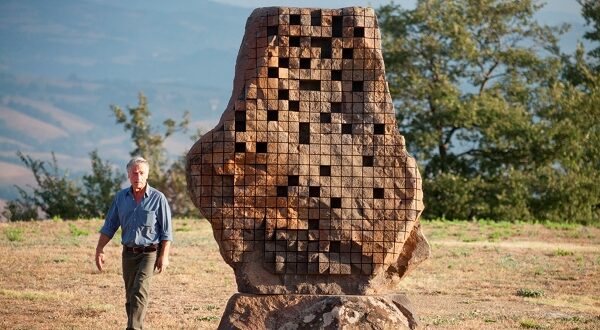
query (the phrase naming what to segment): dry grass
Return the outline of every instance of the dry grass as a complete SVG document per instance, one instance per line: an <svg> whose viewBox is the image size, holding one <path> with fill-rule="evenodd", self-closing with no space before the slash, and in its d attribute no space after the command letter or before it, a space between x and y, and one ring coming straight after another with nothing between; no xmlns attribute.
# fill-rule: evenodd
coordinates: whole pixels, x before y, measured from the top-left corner
<svg viewBox="0 0 600 330"><path fill-rule="evenodd" d="M432 245L433 255L402 283L398 290L406 292L411 299L424 327L455 329L500 329L511 328L534 329L600 329L600 229L592 227L568 226L548 226L527 224L457 223L435 221L423 223L424 230ZM100 274L95 269L93 257L100 220L69 222L0 223L0 252L2 256L0 271L0 329L115 329L124 327L124 293L120 268L120 246L114 241L106 249L108 256L108 270ZM165 273L155 277L152 284L152 301L147 317L147 326L152 329L215 329L228 299L236 290L235 280L231 269L221 259L209 225L206 221L177 220L170 268Z"/></svg>

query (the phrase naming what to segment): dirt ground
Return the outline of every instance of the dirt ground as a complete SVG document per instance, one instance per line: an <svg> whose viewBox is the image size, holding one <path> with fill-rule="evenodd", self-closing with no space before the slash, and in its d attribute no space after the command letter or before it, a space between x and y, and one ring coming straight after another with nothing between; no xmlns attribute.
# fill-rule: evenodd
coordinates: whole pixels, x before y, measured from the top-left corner
<svg viewBox="0 0 600 330"><path fill-rule="evenodd" d="M600 229L595 227L512 223L424 221L423 227L432 247L432 256L398 286L398 292L405 292L412 301L423 328L448 329L600 329ZM26 223L0 223L0 329L116 329L125 327L124 296L120 260L120 245L113 240L107 248L108 268L103 274L95 270L93 256L101 220L84 220L75 222L49 221ZM175 243L172 250L171 265L166 272L155 277L152 284L152 301L146 318L149 329L215 329L228 299L237 290L231 268L222 261L209 224L204 220L175 220Z"/></svg>

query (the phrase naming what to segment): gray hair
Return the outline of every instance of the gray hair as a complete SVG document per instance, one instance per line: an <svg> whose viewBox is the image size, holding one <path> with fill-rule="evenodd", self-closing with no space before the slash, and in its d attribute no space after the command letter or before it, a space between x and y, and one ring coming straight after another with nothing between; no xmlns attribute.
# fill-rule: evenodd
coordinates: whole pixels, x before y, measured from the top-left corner
<svg viewBox="0 0 600 330"><path fill-rule="evenodd" d="M136 165L143 164L145 164L148 169L149 169L149 164L147 160L140 156L136 156L129 161L126 166L127 173L129 173L131 169L132 168Z"/></svg>

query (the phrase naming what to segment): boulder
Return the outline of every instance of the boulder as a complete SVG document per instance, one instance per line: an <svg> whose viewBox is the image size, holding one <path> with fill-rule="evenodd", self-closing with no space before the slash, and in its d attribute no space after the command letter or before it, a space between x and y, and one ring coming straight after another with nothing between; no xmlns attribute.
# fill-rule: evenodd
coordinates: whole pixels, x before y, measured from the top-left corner
<svg viewBox="0 0 600 330"><path fill-rule="evenodd" d="M239 292L258 294L310 294L314 295L379 294L394 292L398 281L429 255L429 246L420 229L419 218L423 208L421 179L415 160L407 152L403 136L398 131L393 104L387 84L375 11L369 8L318 9L270 7L255 9L249 18L237 59L232 96L218 124L193 145L187 157L187 181L191 199L211 224L223 258L234 269Z"/></svg>

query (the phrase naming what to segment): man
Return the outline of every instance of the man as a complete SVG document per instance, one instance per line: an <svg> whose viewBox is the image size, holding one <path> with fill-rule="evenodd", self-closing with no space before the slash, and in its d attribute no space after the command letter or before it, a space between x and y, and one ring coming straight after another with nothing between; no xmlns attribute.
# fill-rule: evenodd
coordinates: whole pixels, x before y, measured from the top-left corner
<svg viewBox="0 0 600 330"><path fill-rule="evenodd" d="M147 183L149 168L148 162L143 157L136 157L129 161L126 168L131 186L118 192L106 217L104 225L101 229L95 256L96 265L101 272L104 268L105 256L103 249L120 226L122 230L122 237L121 242L123 246L122 257L123 277L125 284L126 295L127 329L142 329L145 314L149 299L149 289L150 279L155 271L159 273L165 270L169 264L169 252L172 239L172 232L171 211L165 196L159 191L151 187Z"/></svg>

